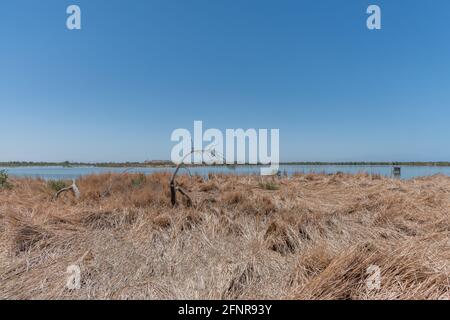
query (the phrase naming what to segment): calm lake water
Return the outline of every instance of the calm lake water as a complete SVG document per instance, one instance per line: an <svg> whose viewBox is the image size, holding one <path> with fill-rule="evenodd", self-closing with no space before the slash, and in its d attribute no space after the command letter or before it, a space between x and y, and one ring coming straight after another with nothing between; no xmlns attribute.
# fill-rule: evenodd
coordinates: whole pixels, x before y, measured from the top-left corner
<svg viewBox="0 0 450 320"><path fill-rule="evenodd" d="M71 179L86 175L95 174L107 173L111 172L116 173L121 173L125 171L132 173L141 173L148 174L156 172L173 172L174 168L110 168L88 167L10 167L1 169L6 169L10 176L40 178L47 179ZM392 166L364 166L342 165L280 165L281 173L285 172L289 175L296 173L334 173L338 172L351 173L358 173L379 174L390 177L392 173ZM250 174L259 174L260 167L256 166L240 166L233 168L222 166L211 166L209 167L199 167L189 168L189 172L192 174L206 175L211 172L212 173L239 174L243 175ZM450 175L450 167L420 166L402 166L402 178L407 179L438 174ZM183 168L180 173L188 173Z"/></svg>

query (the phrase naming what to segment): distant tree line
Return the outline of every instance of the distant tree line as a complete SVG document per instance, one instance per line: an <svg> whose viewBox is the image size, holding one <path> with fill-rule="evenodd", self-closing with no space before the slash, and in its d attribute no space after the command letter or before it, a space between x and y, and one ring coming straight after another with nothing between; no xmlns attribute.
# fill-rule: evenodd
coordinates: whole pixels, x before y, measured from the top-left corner
<svg viewBox="0 0 450 320"><path fill-rule="evenodd" d="M294 162L282 163L288 165L340 165L344 166L348 165L357 166L387 166L385 165L392 166L450 166L450 162L444 161L439 162Z"/></svg>
<svg viewBox="0 0 450 320"><path fill-rule="evenodd" d="M46 167L50 166L67 167L81 167L85 166L94 167L162 167L175 166L171 161L159 160L157 161L133 162L98 162L94 163L82 162L71 162L67 161L63 162L26 162L20 161L4 162L0 162L0 167L24 167L39 166ZM450 162L446 162L440 161L442 162L282 162L281 165L314 165L319 166L324 165L349 166L443 166L450 167Z"/></svg>

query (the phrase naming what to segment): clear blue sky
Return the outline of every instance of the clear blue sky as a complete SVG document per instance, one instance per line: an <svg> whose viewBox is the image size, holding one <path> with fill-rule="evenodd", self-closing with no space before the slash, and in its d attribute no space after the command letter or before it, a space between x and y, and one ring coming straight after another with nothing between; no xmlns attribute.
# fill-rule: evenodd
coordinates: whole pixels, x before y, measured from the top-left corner
<svg viewBox="0 0 450 320"><path fill-rule="evenodd" d="M42 0L2 0L0 6L0 161L24 160L37 161L142 161L148 159L169 159L172 146L170 135L175 128L192 128L194 120L203 120L205 128L280 128L281 161L401 161L412 160L429 161L450 160L450 1L446 0L328 0L189 0L120 0ZM366 27L366 9L369 4L378 4L382 10L382 31L369 31ZM82 31L66 30L66 7L75 3L82 8Z"/></svg>

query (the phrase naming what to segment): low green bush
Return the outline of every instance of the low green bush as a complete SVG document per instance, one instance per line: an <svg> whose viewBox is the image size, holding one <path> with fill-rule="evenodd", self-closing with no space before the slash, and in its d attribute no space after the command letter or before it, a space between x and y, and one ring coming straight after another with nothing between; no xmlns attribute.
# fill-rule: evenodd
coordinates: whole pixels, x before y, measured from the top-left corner
<svg viewBox="0 0 450 320"><path fill-rule="evenodd" d="M139 174L137 177L132 179L132 186L136 188L140 187L142 185L146 182L146 176L143 174Z"/></svg>
<svg viewBox="0 0 450 320"><path fill-rule="evenodd" d="M10 183L8 181L9 176L8 175L6 170L0 170L0 188L8 189L12 187Z"/></svg>
<svg viewBox="0 0 450 320"><path fill-rule="evenodd" d="M260 188L261 188L265 190L270 190L272 191L279 190L279 186L276 184L272 182L264 182L266 183L261 183L259 184Z"/></svg>
<svg viewBox="0 0 450 320"><path fill-rule="evenodd" d="M64 188L65 188L68 186L66 182L62 180L49 180L47 183L48 187L54 191L57 192Z"/></svg>

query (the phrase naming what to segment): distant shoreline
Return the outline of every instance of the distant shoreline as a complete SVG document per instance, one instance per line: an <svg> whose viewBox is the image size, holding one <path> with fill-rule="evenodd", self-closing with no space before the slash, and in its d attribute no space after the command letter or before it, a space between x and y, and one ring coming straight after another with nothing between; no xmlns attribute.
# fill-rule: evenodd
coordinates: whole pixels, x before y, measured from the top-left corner
<svg viewBox="0 0 450 320"><path fill-rule="evenodd" d="M109 162L95 163L73 162L0 162L0 167L6 168L11 167L65 167L69 168L74 167L88 167L111 168L127 168L131 167L136 168L147 168L170 167L175 167L175 164L169 161L150 161L148 162ZM281 162L280 165L288 165L331 166L329 165L336 166L421 166L444 167L450 167L450 162ZM190 167L223 166L223 164L219 164L209 165L203 164L201 165L187 165ZM232 166L253 166L262 165L262 164L240 164Z"/></svg>

